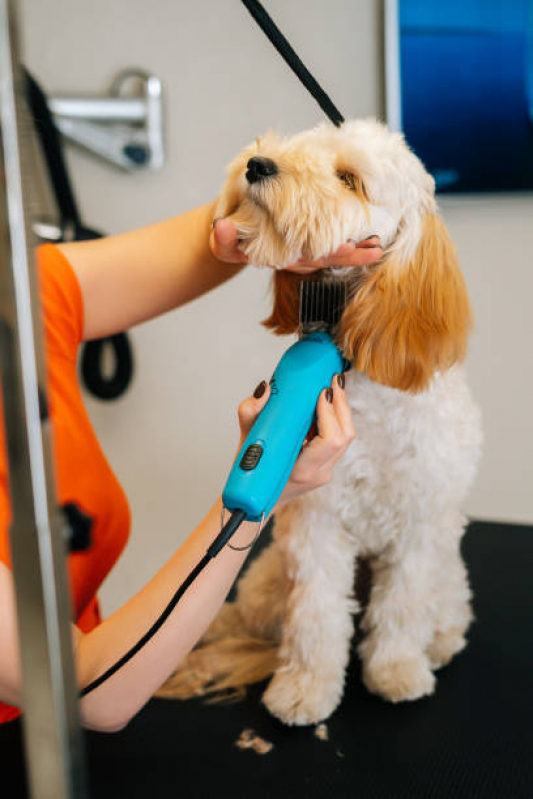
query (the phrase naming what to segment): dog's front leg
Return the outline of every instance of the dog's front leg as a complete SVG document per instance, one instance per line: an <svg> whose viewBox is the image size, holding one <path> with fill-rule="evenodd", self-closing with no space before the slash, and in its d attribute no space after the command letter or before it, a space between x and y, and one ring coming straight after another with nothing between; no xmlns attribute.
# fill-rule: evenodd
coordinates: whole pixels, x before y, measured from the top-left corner
<svg viewBox="0 0 533 799"><path fill-rule="evenodd" d="M355 545L334 516L314 498L302 498L285 507L277 514L275 536L284 554L290 588L279 653L279 665L262 699L268 709L285 723L302 725L315 723L326 718L335 710L342 696L351 638L353 633L353 615L358 608L353 593Z"/></svg>
<svg viewBox="0 0 533 799"><path fill-rule="evenodd" d="M435 555L431 548L421 545L406 550L392 544L383 554L372 560L372 588L369 605L360 626L366 635L358 649L363 662L363 680L368 690L394 702L416 699L434 692L435 679L426 650L432 639L434 628L435 605L439 602L438 592L434 589Z"/></svg>

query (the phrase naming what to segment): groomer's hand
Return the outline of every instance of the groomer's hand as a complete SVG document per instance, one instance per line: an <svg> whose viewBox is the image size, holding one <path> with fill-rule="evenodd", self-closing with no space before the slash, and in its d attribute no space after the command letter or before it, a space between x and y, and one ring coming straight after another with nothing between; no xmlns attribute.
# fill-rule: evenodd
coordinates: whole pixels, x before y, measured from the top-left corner
<svg viewBox="0 0 533 799"><path fill-rule="evenodd" d="M316 434L309 437L298 458L285 488L274 509L297 497L329 482L331 478L333 466L340 459L355 436L353 420L344 389L345 377L343 373L334 377L331 387L322 391L317 404L317 413ZM270 389L266 381L262 381L257 387L253 395L240 404L238 411L241 436L240 449L254 422L268 400Z"/></svg>
<svg viewBox="0 0 533 799"><path fill-rule="evenodd" d="M329 266L344 267L359 267L373 263L380 259L382 255L379 238L375 236L357 243L350 241L342 245L336 252L316 261L312 261L305 257L285 267L287 270L303 274L310 273ZM240 251L236 226L230 219L222 218L214 221L210 242L211 250L219 260L230 263L247 263L249 259Z"/></svg>

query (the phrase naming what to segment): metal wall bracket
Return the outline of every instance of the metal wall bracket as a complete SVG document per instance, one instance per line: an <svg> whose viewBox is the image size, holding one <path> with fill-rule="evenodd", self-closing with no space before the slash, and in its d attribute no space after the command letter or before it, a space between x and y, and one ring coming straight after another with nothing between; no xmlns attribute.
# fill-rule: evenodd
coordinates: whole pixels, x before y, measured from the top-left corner
<svg viewBox="0 0 533 799"><path fill-rule="evenodd" d="M129 172L134 172L144 169L156 170L162 168L164 161L163 132L162 87L159 78L142 70L133 68L120 72L111 84L108 94L101 96L74 97L58 95L49 97L49 106L58 129L66 138ZM124 94L128 85L136 89L135 94Z"/></svg>

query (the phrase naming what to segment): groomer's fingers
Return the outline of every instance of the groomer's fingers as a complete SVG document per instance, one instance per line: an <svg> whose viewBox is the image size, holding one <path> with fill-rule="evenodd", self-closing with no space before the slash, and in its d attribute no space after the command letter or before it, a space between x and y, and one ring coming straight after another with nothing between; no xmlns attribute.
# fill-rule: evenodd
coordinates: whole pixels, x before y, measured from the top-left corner
<svg viewBox="0 0 533 799"><path fill-rule="evenodd" d="M334 401L334 389L330 387L322 392L317 403L317 434L306 446L300 456L302 469L300 475L294 475L306 481L313 472L328 466L344 447L343 431L339 422Z"/></svg>
<svg viewBox="0 0 533 799"><path fill-rule="evenodd" d="M374 235L357 243L357 248L367 248L380 247L381 245L379 236ZM353 243L352 241L348 243ZM342 246L340 249L342 250Z"/></svg>
<svg viewBox="0 0 533 799"><path fill-rule="evenodd" d="M297 482L311 480L313 473L321 485L324 475L329 479L331 468L343 455L347 447L356 436L351 413L344 389L344 374L339 374L334 377L331 388L324 391L319 399L317 406L317 431L314 437L310 436L297 464L298 470L292 475Z"/></svg>
<svg viewBox="0 0 533 799"><path fill-rule="evenodd" d="M332 382L332 386L334 394L334 398L333 403L344 438L349 443L354 439L356 433L352 413L350 408L345 390L346 377L344 373L339 373L334 378Z"/></svg>
<svg viewBox="0 0 533 799"><path fill-rule="evenodd" d="M231 220L224 218L214 219L212 230L210 237L210 246L213 253L219 260L229 263L248 263L246 256L240 251L237 228Z"/></svg>
<svg viewBox="0 0 533 799"><path fill-rule="evenodd" d="M259 414L266 404L270 395L270 387L266 380L262 380L258 385L251 396L242 401L238 408L238 416L241 435L243 439L247 436Z"/></svg>
<svg viewBox="0 0 533 799"><path fill-rule="evenodd" d="M333 457L333 465L342 458L348 446L356 438L356 433L352 415L344 388L345 382L345 377L342 372L334 378L332 385L334 394L333 403L341 431L343 441L343 445Z"/></svg>
<svg viewBox="0 0 533 799"><path fill-rule="evenodd" d="M335 388L332 386L323 391L320 396L317 405L316 419L317 421L317 437L328 443L331 449L336 451L339 446L342 446L342 430L337 415L337 410L335 400Z"/></svg>
<svg viewBox="0 0 533 799"><path fill-rule="evenodd" d="M290 477L276 505L277 508L305 493L326 484L331 480L333 467L343 454L355 435L344 390L337 376L334 380L331 387L322 392L317 405L317 421L318 433L302 450L296 462Z"/></svg>
<svg viewBox="0 0 533 799"><path fill-rule="evenodd" d="M335 252L322 258L313 261L306 257L301 258L296 262L285 267L287 270L302 274L313 272L319 269L325 268L333 266L338 267L360 267L374 263L382 257L383 252L381 247L379 238L376 235L356 244L355 242L351 241L345 243Z"/></svg>

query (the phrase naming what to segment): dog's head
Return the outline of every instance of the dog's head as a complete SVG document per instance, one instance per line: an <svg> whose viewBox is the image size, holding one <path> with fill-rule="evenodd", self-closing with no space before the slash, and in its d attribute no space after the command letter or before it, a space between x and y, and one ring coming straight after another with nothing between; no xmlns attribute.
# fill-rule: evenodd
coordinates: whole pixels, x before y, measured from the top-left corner
<svg viewBox="0 0 533 799"><path fill-rule="evenodd" d="M228 177L217 204L216 217L230 217L238 227L242 249L254 265L283 266L302 257L317 259L333 251L349 239L358 242L372 235L379 235L384 253L379 263L371 267L337 270L337 278L353 282L351 297L341 320L338 338L343 354L372 379L395 388L416 392L426 387L434 372L445 369L464 357L471 318L468 297L454 248L436 209L434 182L400 136L371 119L346 123L338 130L327 124L286 139L271 133L244 150L230 165ZM280 269L274 275L274 309L265 324L279 334L294 332L298 328L299 286L302 276Z"/></svg>

